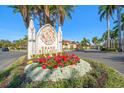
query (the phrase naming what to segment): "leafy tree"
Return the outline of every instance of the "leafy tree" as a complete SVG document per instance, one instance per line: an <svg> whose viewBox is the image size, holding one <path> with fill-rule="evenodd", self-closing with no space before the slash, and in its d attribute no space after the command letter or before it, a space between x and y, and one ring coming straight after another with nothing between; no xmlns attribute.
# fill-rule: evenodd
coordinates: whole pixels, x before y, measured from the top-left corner
<svg viewBox="0 0 124 93"><path fill-rule="evenodd" d="M10 47L12 45L11 41L7 40L0 40L0 47Z"/></svg>

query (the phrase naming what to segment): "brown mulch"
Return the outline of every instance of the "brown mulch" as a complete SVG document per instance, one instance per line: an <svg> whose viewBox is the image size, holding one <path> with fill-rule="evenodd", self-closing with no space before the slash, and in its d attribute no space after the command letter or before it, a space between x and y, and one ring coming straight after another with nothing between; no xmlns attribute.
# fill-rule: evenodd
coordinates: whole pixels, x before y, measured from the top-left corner
<svg viewBox="0 0 124 93"><path fill-rule="evenodd" d="M102 88L104 85L108 77L107 73L105 72L103 72L100 77L97 78L97 86L98 88Z"/></svg>

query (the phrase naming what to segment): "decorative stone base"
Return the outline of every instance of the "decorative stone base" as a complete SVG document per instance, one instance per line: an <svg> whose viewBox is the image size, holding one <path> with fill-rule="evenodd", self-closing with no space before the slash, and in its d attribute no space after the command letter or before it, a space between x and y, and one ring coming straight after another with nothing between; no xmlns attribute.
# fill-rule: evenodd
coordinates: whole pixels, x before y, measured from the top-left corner
<svg viewBox="0 0 124 93"><path fill-rule="evenodd" d="M82 76L84 75L92 69L89 63L83 60L80 60L80 63L79 63L75 65L70 65L62 68L52 69L54 70L47 69L43 69L40 67L38 67L38 63L33 63L26 66L24 72L25 72L27 77L31 79L33 80L31 81L56 81L64 79L76 78L77 77Z"/></svg>

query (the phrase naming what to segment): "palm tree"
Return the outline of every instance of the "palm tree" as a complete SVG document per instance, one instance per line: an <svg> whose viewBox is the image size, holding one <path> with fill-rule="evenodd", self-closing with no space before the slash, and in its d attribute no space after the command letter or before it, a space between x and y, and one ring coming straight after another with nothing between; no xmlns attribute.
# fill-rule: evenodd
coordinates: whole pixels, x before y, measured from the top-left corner
<svg viewBox="0 0 124 93"><path fill-rule="evenodd" d="M61 25L63 25L65 17L69 18L67 19L72 19L71 14L74 10L75 8L75 6L66 6L68 5L62 6L61 5L56 7L58 7L58 14L59 18L58 22L59 20L58 24L60 29L61 29Z"/></svg>
<svg viewBox="0 0 124 93"><path fill-rule="evenodd" d="M123 31L123 39L124 37L124 13L122 13L121 16L121 18L118 17L119 20L117 20L114 22L115 26L114 25L113 30L117 32L119 43L119 50L121 51L124 47L122 44L122 38L121 31ZM119 22L120 19L121 22ZM119 17L119 14L118 15Z"/></svg>
<svg viewBox="0 0 124 93"><path fill-rule="evenodd" d="M31 6L33 5L28 6L22 5L24 6L9 6L14 9L13 12L16 13L20 12L22 16L26 26L26 28L28 28L29 22L30 17L33 16L35 17L33 18L37 18L40 24L40 27L45 24L50 23L50 24L55 26L57 24L57 20L59 25L63 25L65 17L72 19L71 18L71 14L74 10L75 6L70 6L62 5L64 6L60 5L45 5Z"/></svg>
<svg viewBox="0 0 124 93"><path fill-rule="evenodd" d="M39 21L40 27L41 27L46 24L48 23L52 25L51 14L51 10L52 6L46 5L35 5L37 6L32 6L32 11L31 9L32 13L32 16Z"/></svg>
<svg viewBox="0 0 124 93"><path fill-rule="evenodd" d="M90 45L90 41L86 38L82 38L84 39L80 42L82 46L86 46Z"/></svg>
<svg viewBox="0 0 124 93"><path fill-rule="evenodd" d="M121 16L121 30L124 30L124 13L122 13ZM114 25L113 30L117 30L118 32L118 20L116 20L115 22L114 20L114 23L115 27Z"/></svg>
<svg viewBox="0 0 124 93"><path fill-rule="evenodd" d="M99 39L97 37L93 37L92 40L92 41L94 45L98 45L99 43Z"/></svg>
<svg viewBox="0 0 124 93"><path fill-rule="evenodd" d="M118 30L116 29L111 30L109 31L110 35L110 39L117 39L118 37ZM107 31L104 33L103 34L101 40L103 41L107 40Z"/></svg>
<svg viewBox="0 0 124 93"><path fill-rule="evenodd" d="M118 34L119 46L119 51L122 51L122 41L121 28L121 6L119 6L121 5L117 6L117 11L118 23Z"/></svg>
<svg viewBox="0 0 124 93"><path fill-rule="evenodd" d="M103 18L106 18L107 22L107 39L108 41L107 46L109 49L109 43L110 35L109 37L110 32L109 34L110 28L110 17L114 18L113 17L113 14L115 10L116 6L112 5L103 5L99 7L99 12L97 13L101 16L100 17L101 22Z"/></svg>
<svg viewBox="0 0 124 93"><path fill-rule="evenodd" d="M28 28L30 19L30 17L34 16L35 18L38 17L39 17L40 24L40 28L42 26L41 19L43 23L43 20L45 24L49 22L47 21L50 20L49 6L47 5L43 5L45 6L41 5L36 6L30 5L16 5L14 6L8 6L12 8L13 8L13 12L16 13L20 13L22 15L24 23L25 23L26 28Z"/></svg>
<svg viewBox="0 0 124 93"><path fill-rule="evenodd" d="M22 15L24 23L25 23L26 28L28 28L29 24L29 21L30 19L32 6L24 5L13 5L15 6L10 6L8 7L13 8L13 12L16 13L20 13Z"/></svg>

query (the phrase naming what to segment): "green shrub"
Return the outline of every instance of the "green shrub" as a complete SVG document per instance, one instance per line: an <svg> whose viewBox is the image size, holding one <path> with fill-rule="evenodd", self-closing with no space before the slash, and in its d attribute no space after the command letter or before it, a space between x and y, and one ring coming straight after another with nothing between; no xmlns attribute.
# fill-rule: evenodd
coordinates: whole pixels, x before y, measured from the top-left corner
<svg viewBox="0 0 124 93"><path fill-rule="evenodd" d="M97 83L96 79L92 76L91 75L87 75L83 78L85 78L84 81L84 82L82 87L87 88L93 88L97 87Z"/></svg>
<svg viewBox="0 0 124 93"><path fill-rule="evenodd" d="M119 88L123 87L124 89L124 76L116 71L110 67L104 64L95 62L94 61L85 59L87 61L93 66L95 66L95 69L100 68L104 71L106 72L107 76L106 83L105 81L104 86L101 87L114 88Z"/></svg>

